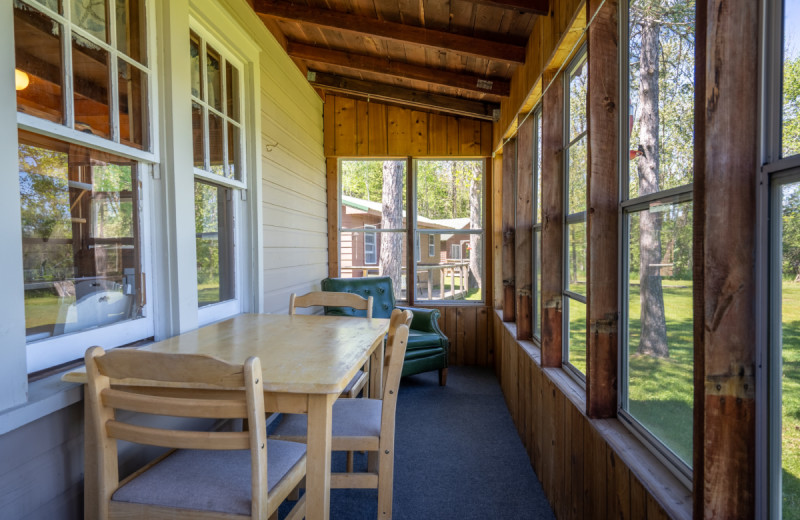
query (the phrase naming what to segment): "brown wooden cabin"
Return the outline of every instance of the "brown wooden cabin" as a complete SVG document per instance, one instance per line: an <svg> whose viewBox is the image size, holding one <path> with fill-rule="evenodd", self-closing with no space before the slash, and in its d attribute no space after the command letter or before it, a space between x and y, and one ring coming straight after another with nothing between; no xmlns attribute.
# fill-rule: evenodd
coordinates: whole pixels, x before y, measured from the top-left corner
<svg viewBox="0 0 800 520"><path fill-rule="evenodd" d="M75 203L82 169L99 163L138 169L138 184L118 189L121 199L136 201L141 234L107 242L117 250L136 248L142 258L119 267L115 284L130 286L141 319L112 338L109 327L60 336L52 329L34 331L24 304L43 264L27 257L27 244L60 243L20 225L20 178L9 174L0 179L4 280L0 319L3 341L0 368L0 516L7 518L78 518L82 491L82 400L80 387L59 382L59 372L90 344L120 345L168 337L238 312L286 312L290 294L316 290L322 277L344 275L347 246L343 230L350 215L337 195L339 159L479 158L485 162L484 302L439 302L442 328L450 338L450 364L493 366L523 443L558 518L766 518L775 512L774 434L770 431L770 341L769 212L772 175L798 163L778 158L779 65L780 2L733 0L696 2L692 165L693 181L681 196L692 200L693 436L689 476L674 471L620 420L622 304L620 300L620 173L627 132L620 69L627 53L618 0L459 0L404 2L393 0L143 0L108 3L129 16L116 17L114 38L103 13L90 25L67 17L80 1L20 0L0 6L0 162L7 173L20 170L20 149L31 146L66 157L63 181ZM586 357L584 378L574 378L564 364L564 236L570 212L565 206L565 74L584 51L586 58L586 237ZM218 297L227 305L204 305L196 277L203 237L221 240L194 211L197 200L213 200L220 223L236 210L238 253L218 262L235 291ZM66 217L73 232L58 239L72 247L89 220L74 211ZM535 286L533 240L541 236L541 286ZM533 217L535 174L541 182L541 221ZM438 261L451 250L450 237L434 246ZM407 266L413 247L410 239L403 248ZM533 147L535 132L541 132L541 153ZM95 249L104 243L91 233L87 239ZM73 35L74 45L64 44L61 34Z"/></svg>

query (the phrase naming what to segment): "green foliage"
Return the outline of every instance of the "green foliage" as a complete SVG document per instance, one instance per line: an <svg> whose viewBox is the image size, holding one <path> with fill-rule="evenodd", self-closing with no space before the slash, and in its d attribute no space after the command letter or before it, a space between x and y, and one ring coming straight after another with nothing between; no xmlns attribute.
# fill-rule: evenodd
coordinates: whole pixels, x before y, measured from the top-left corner
<svg viewBox="0 0 800 520"><path fill-rule="evenodd" d="M785 59L783 65L783 110L782 133L782 155L785 157L800 153L800 56L793 58Z"/></svg>
<svg viewBox="0 0 800 520"><path fill-rule="evenodd" d="M219 287L219 276L220 272L219 259L219 244L218 193L218 188L203 183L195 182L195 222L197 261L197 282L199 286L209 285ZM215 300L219 302L219 297Z"/></svg>

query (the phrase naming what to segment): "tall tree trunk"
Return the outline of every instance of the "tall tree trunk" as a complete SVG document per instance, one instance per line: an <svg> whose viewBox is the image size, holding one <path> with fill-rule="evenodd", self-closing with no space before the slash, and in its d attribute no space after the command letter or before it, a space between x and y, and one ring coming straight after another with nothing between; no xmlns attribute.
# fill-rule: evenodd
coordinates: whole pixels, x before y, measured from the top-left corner
<svg viewBox="0 0 800 520"><path fill-rule="evenodd" d="M480 229L482 225L481 220L481 191L482 167L480 163L476 163L471 166L471 179L469 199L470 213L470 229ZM468 287L477 287L482 290L482 253L480 241L480 235L470 234L470 241L469 266L469 282Z"/></svg>
<svg viewBox="0 0 800 520"><path fill-rule="evenodd" d="M640 196L656 192L659 188L659 84L659 63L658 58L660 25L652 19L645 17L641 23L640 80L639 101L641 113L640 122L640 149L642 154L637 160L639 191ZM661 214L645 210L640 213L640 273L641 335L637 352L658 357L669 357L667 340L663 293L660 269L656 264L661 264Z"/></svg>
<svg viewBox="0 0 800 520"><path fill-rule="evenodd" d="M384 161L383 166L382 216L381 229L398 229L403 227L402 222L403 161ZM391 277L394 288L395 294L399 294L401 283L403 240L403 234L399 233L385 232L381 234L381 244L379 265L382 275Z"/></svg>

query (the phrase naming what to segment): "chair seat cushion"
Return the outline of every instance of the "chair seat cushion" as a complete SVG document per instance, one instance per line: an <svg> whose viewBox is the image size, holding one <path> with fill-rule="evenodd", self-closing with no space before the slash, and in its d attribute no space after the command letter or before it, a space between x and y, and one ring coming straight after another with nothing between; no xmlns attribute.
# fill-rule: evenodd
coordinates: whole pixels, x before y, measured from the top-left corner
<svg viewBox="0 0 800 520"><path fill-rule="evenodd" d="M177 450L117 490L112 497L113 501L246 515L251 515L251 454L249 450L224 451L206 450ZM269 492L302 458L307 450L304 444L270 439L267 446L268 486Z"/></svg>
<svg viewBox="0 0 800 520"><path fill-rule="evenodd" d="M380 433L382 401L375 399L356 398L358 399L338 399L333 406L332 437L378 437ZM307 434L307 416L303 414L284 414L280 424L274 429L273 437L299 439L305 438Z"/></svg>
<svg viewBox="0 0 800 520"><path fill-rule="evenodd" d="M444 347L441 336L434 332L421 332L410 328L407 346L407 353L415 349L437 347Z"/></svg>

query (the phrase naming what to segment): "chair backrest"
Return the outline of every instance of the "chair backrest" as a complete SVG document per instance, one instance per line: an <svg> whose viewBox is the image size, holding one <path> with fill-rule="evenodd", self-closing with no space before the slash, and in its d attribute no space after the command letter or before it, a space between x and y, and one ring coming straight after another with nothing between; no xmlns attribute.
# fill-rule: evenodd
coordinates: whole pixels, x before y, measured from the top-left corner
<svg viewBox="0 0 800 520"><path fill-rule="evenodd" d="M396 305L395 297L391 278L387 276L381 277L343 278L326 278L321 281L321 290L327 292L345 292L357 294L365 298L374 297L373 318L389 318ZM343 307L327 307L324 313L332 315L363 315L365 314Z"/></svg>
<svg viewBox="0 0 800 520"><path fill-rule="evenodd" d="M103 508L107 508L113 494L120 485L117 457L117 441L122 440L146 445L185 449L226 450L251 450L252 513L254 518L265 518L267 509L267 471L266 428L261 363L257 357L251 357L242 365L233 365L206 355L168 354L128 349L118 349L105 352L100 346L87 349L85 357L88 383L86 399L91 412L86 428L91 428L97 441L97 467L99 494ZM249 432L219 432L180 430L126 423L117 417L116 410L175 417L218 419L248 419ZM179 388L193 388L191 397L180 392Z"/></svg>
<svg viewBox="0 0 800 520"><path fill-rule="evenodd" d="M372 318L373 300L372 296L365 298L357 294L345 292L337 292L317 291L298 296L293 292L290 298L289 314L294 316L296 308L305 308L315 306L323 306L327 308L332 307L342 308L347 306L355 311L364 311L364 316L368 318Z"/></svg>
<svg viewBox="0 0 800 520"><path fill-rule="evenodd" d="M388 368L392 353L393 345L393 338L398 326L404 324L410 328L411 323L413 319L413 312L409 310L394 309L391 314L388 334L385 348L384 365L384 369Z"/></svg>
<svg viewBox="0 0 800 520"><path fill-rule="evenodd" d="M386 363L384 375L383 399L381 421L381 436L389 435L393 437L398 391L408 339L409 327L405 323L401 323L390 334L386 347Z"/></svg>

